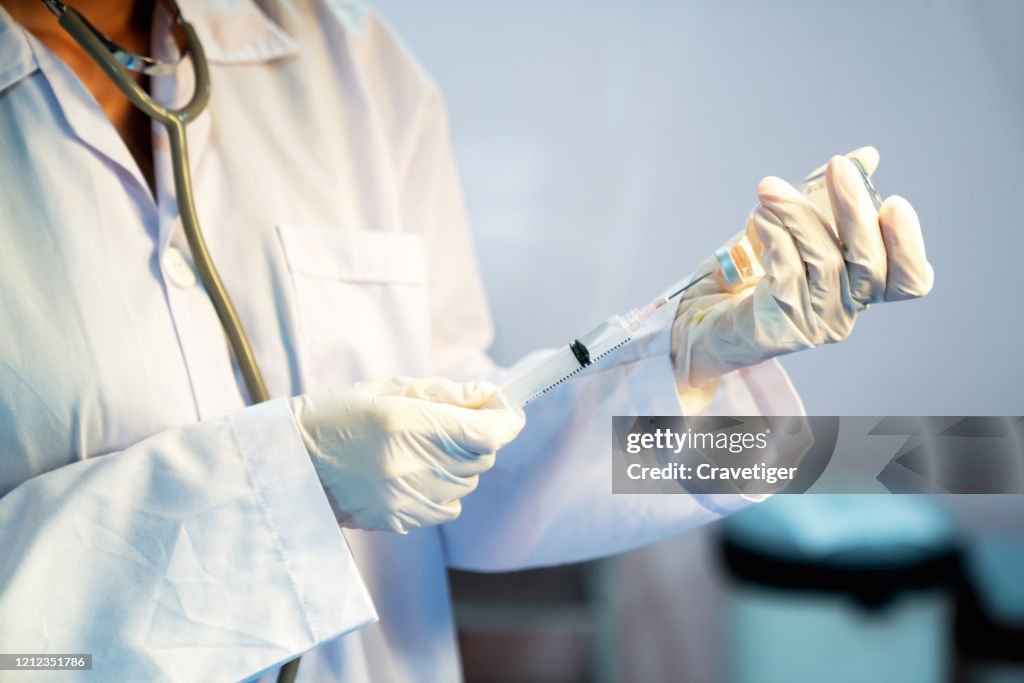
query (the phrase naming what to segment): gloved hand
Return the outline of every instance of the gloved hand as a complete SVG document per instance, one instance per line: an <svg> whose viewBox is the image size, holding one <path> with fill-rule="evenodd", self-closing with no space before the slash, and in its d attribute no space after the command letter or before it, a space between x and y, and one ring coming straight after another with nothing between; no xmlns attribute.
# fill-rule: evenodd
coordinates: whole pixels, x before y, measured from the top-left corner
<svg viewBox="0 0 1024 683"><path fill-rule="evenodd" d="M922 297L932 289L933 271L927 259L917 214L906 200L895 195L886 199L877 214L857 169L848 158L836 156L826 168L827 206L823 195L817 206L780 178L767 177L757 187L760 202L745 230L767 274L752 287L731 293L720 276L707 278L688 292L679 303L673 327L672 352L678 383L685 408L695 412L713 394L718 376L784 354L847 338L859 314L872 303ZM878 152L869 146L850 153L872 174L878 163ZM719 270L713 257L703 264L698 273Z"/></svg>
<svg viewBox="0 0 1024 683"><path fill-rule="evenodd" d="M514 439L526 422L522 411L503 408L482 408L494 399L498 389L486 382L460 384L439 377L421 380L398 377L357 385L337 393L302 395L291 399L291 408L305 444L340 524L344 527L405 533L410 529L454 520L461 511L460 499L476 488L479 475L492 467L496 450Z"/></svg>

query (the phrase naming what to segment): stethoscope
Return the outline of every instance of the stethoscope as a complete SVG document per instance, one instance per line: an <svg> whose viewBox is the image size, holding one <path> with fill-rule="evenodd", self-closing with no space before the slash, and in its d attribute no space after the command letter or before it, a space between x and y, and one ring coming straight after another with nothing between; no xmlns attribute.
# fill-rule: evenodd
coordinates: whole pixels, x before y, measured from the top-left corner
<svg viewBox="0 0 1024 683"><path fill-rule="evenodd" d="M201 279L213 304L245 383L251 403L259 403L269 399L263 378L242 325L209 254L198 220L193 196L185 126L197 119L209 101L210 85L208 65L203 47L191 25L183 19L175 0L165 0L173 14L174 23L185 35L186 48L176 61L164 61L136 54L119 46L93 26L73 8L54 0L43 0L65 30L89 54L136 107L152 119L163 125L169 135L176 199L187 242ZM128 71L133 71L149 76L173 74L186 56L190 56L195 78L195 89L191 100L181 109L170 109L156 103ZM293 683L298 669L299 657L283 665L278 677L278 683Z"/></svg>

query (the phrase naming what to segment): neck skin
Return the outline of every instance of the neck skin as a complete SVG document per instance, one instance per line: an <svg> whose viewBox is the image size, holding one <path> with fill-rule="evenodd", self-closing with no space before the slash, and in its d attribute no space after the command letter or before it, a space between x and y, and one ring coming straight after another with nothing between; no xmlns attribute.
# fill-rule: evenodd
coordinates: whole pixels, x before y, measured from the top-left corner
<svg viewBox="0 0 1024 683"><path fill-rule="evenodd" d="M148 46L149 24L152 14L154 2L111 2L107 0L79 0L70 4L100 30L117 42L132 50L132 45L127 44L129 40L138 40L140 31L145 39L142 44L133 46L143 49ZM59 26L56 18L41 0L3 0L2 4L15 20L41 40L45 37L57 43L73 44L73 40Z"/></svg>
<svg viewBox="0 0 1024 683"><path fill-rule="evenodd" d="M152 151L149 119L134 107L89 55L67 34L41 0L2 0L2 4L11 16L70 67L97 101L131 152L151 189L154 185ZM79 0L70 4L98 29L125 49L141 54L149 53L151 27L155 0L118 1L102 0Z"/></svg>

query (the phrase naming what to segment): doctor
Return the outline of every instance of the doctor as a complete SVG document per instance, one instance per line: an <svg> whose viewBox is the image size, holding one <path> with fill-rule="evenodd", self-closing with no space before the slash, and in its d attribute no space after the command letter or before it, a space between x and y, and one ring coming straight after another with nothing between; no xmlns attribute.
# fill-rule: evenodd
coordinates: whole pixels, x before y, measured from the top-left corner
<svg viewBox="0 0 1024 683"><path fill-rule="evenodd" d="M272 680L279 664L303 653L299 681L455 681L460 675L444 567L499 570L578 560L628 549L718 518L746 503L732 496L612 496L607 459L611 415L699 412L800 414L802 407L774 356L843 339L868 304L925 295L933 282L916 217L908 203L893 196L876 215L850 161L837 156L828 165L829 206L814 206L778 178L762 181L750 236L760 244L767 277L755 287L732 295L708 280L635 343L530 406L526 421L520 411L488 408L498 370L486 354L492 334L449 145L442 101L434 85L378 17L345 0L180 2L206 48L213 80L211 106L189 130L198 209L214 259L239 312L274 400L250 407L210 301L196 277L177 217L166 136L131 107L37 0L3 0L0 10L0 594L0 651L10 653L93 653L93 672L52 674L55 680ZM178 51L163 5L82 0L75 7L115 41L137 52L171 59ZM193 92L191 69L149 78L148 90L164 103L183 103ZM854 153L873 171L878 154L868 147Z"/></svg>

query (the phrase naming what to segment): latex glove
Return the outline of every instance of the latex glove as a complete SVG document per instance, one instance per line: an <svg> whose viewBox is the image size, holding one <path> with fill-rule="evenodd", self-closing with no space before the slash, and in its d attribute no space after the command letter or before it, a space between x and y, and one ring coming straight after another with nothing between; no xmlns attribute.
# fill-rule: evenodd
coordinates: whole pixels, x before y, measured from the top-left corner
<svg viewBox="0 0 1024 683"><path fill-rule="evenodd" d="M730 294L720 276L706 279L685 295L678 305L673 328L672 351L683 408L694 414L711 396L721 375L787 353L842 340L849 335L859 314L871 303L917 298L930 292L934 273L927 260L918 217L908 202L899 196L888 197L877 214L856 168L848 158L835 156L826 166L827 206L822 198L816 205L778 177L763 178L757 189L760 206L754 211L746 231L767 274L755 286ZM878 152L869 146L852 152L872 174L878 162ZM700 273L719 270L713 257L703 264Z"/></svg>
<svg viewBox="0 0 1024 683"><path fill-rule="evenodd" d="M410 529L454 520L461 511L460 499L476 489L479 475L491 468L495 460L495 451L515 438L526 422L522 411L503 408L484 408L499 391L487 382L460 384L441 378L422 379L394 378L354 386L337 393L304 395L291 399L291 407L304 442L340 524L344 527L405 533Z"/></svg>

